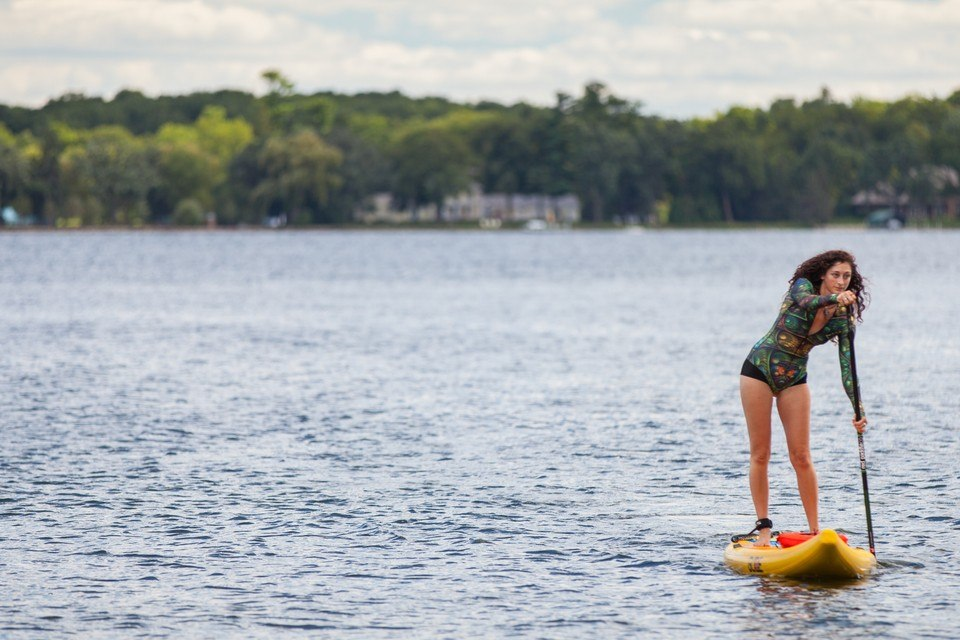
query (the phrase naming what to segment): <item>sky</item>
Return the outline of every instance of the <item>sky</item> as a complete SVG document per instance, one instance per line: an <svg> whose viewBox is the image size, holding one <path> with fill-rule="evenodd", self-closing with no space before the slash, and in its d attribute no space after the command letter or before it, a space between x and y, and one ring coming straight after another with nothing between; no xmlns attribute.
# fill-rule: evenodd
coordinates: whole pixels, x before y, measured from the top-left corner
<svg viewBox="0 0 960 640"><path fill-rule="evenodd" d="M602 81L617 97L642 102L644 112L675 118L707 117L736 105L765 107L778 98L811 99L827 86L837 100L859 97L891 101L912 94L945 98L960 87L960 0L471 0L9 0L0 0L0 103L36 107L69 91L110 98L121 89L137 89L151 96L228 88L264 93L263 70L278 69L302 92L400 91L411 96L441 96L464 102L487 100L552 105L558 91L577 96L587 82Z"/></svg>

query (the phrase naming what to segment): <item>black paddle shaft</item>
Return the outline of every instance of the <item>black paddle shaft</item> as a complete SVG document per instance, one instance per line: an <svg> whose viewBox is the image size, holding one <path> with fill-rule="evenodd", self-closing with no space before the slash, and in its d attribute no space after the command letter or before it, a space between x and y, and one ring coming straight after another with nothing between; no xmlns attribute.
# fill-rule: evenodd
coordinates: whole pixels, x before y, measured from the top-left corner
<svg viewBox="0 0 960 640"><path fill-rule="evenodd" d="M863 491L867 525L869 551L876 557L868 484L864 440L862 432L858 432L858 444ZM851 328L850 337L850 366L854 393L855 417L859 421L862 416L859 383L857 374L854 341L855 333Z"/></svg>

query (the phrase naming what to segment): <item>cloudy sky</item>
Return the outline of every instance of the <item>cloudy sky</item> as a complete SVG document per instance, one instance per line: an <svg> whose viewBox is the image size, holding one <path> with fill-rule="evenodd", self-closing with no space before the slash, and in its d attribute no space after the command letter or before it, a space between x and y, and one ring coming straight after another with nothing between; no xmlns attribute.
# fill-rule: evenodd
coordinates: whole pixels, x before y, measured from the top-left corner
<svg viewBox="0 0 960 640"><path fill-rule="evenodd" d="M765 106L778 97L810 98L826 85L840 100L860 96L890 100L912 93L945 98L960 86L960 0L482 0L89 0L0 0L0 103L37 106L68 91L111 97L122 88L135 88L152 95L231 87L263 93L262 70L278 68L303 92L330 90L345 92L400 90L412 96L440 95L463 101L489 100L551 104L557 91L577 94L588 80L603 81L619 96L644 102L646 112L675 117L706 116L735 104Z"/></svg>

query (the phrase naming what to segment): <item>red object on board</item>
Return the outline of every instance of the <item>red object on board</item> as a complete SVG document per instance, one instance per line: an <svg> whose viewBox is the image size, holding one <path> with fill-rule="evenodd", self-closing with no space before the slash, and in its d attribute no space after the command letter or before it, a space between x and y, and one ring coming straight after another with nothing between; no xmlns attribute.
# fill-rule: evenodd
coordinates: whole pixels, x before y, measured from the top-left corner
<svg viewBox="0 0 960 640"><path fill-rule="evenodd" d="M777 539L782 549L798 545L814 537L816 534L808 532L795 532L785 531L779 533ZM847 543L847 538L843 533L838 533L838 535L844 543Z"/></svg>

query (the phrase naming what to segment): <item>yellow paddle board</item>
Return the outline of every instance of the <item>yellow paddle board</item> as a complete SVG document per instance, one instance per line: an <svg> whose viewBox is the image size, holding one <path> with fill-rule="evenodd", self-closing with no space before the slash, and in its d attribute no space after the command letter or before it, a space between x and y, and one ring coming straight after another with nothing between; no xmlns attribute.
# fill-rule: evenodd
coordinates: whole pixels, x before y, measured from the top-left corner
<svg viewBox="0 0 960 640"><path fill-rule="evenodd" d="M725 562L735 570L747 574L779 576L797 578L819 578L852 579L860 578L870 573L876 565L876 557L866 549L848 546L833 529L823 529L819 534L800 544L786 548L781 548L775 544L766 547L754 546L755 536L727 544L724 554ZM776 543L777 537L771 540Z"/></svg>

